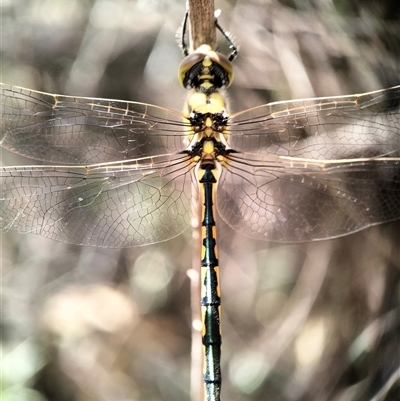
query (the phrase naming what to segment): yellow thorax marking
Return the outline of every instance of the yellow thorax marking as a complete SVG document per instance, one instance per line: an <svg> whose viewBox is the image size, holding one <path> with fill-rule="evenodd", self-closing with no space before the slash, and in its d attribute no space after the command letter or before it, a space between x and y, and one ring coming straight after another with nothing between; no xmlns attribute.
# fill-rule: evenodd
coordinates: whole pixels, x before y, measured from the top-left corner
<svg viewBox="0 0 400 401"><path fill-rule="evenodd" d="M204 142L203 149L203 153L206 155L213 155L215 150L214 143L213 141L209 140L208 140Z"/></svg>
<svg viewBox="0 0 400 401"><path fill-rule="evenodd" d="M205 114L210 113L208 114L223 113L225 110L225 101L222 95L218 92L208 94L201 92L197 91L192 94L188 102L188 106L189 112L192 112Z"/></svg>

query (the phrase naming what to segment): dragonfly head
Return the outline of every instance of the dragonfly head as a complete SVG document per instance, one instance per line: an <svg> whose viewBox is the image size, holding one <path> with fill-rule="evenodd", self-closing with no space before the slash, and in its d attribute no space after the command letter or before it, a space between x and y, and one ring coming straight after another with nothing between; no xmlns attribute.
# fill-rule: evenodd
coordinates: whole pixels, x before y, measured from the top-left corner
<svg viewBox="0 0 400 401"><path fill-rule="evenodd" d="M182 85L187 89L191 89L193 88L199 91L208 93L213 92L224 86L227 87L232 83L233 77L233 69L232 65L227 57L220 53L213 51L209 45L202 45L191 54L184 58L179 67L179 79Z"/></svg>

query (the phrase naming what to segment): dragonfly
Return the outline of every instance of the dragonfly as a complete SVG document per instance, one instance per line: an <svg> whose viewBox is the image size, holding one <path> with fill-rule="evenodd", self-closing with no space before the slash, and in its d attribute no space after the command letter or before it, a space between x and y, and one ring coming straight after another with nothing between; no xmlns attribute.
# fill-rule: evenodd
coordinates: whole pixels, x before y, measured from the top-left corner
<svg viewBox="0 0 400 401"><path fill-rule="evenodd" d="M221 355L219 270L216 246L216 215L241 234L259 240L291 243L331 239L347 235L377 224L400 219L400 86L363 94L276 102L229 114L221 88L229 87L233 79L232 62L236 54L235 48L228 58L205 44L184 58L179 68L181 85L192 92L182 112L140 102L57 95L1 84L1 120L0 141L2 148L46 164L0 167L0 229L41 235L51 239L79 245L118 248L146 245L168 240L180 234L190 226L192 201L197 200L202 205L201 298L203 330L205 401L220 401L221 383L220 359Z"/></svg>

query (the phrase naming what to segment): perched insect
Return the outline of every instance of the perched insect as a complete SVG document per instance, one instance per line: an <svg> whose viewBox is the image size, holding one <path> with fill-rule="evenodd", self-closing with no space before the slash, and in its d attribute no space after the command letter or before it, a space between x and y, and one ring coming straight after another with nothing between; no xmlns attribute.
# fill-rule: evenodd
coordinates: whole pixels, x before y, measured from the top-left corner
<svg viewBox="0 0 400 401"><path fill-rule="evenodd" d="M127 247L156 243L177 236L190 225L191 187L196 181L202 209L203 245L201 262L202 272L203 343L205 350L204 380L207 400L219 401L221 388L218 267L216 246L214 202L221 218L234 229L249 237L270 241L293 242L321 240L343 236L376 224L400 219L400 135L399 120L400 86L358 95L276 102L229 115L220 88L229 86L233 79L232 60L236 54L235 47L229 58L213 50L206 43L182 61L179 71L181 84L193 92L182 113L145 103L56 95L1 84L1 146L17 154L45 162L52 165L1 167L0 219L1 229L32 233L68 243L105 247Z"/></svg>

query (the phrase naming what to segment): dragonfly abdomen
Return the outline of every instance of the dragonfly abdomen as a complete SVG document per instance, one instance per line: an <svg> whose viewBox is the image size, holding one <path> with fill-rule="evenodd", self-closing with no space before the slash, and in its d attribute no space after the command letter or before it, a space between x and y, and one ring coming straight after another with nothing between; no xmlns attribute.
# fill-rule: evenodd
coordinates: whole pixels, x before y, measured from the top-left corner
<svg viewBox="0 0 400 401"><path fill-rule="evenodd" d="M202 212L203 217L202 226L202 237L203 245L202 249L201 272L202 283L201 296L201 301L203 325L203 334L202 339L204 350L204 358L203 371L206 394L209 401L220 400L221 376L220 366L221 344L220 319L219 271L216 244L216 231L215 226L213 197L217 181L214 175L215 166L211 163L207 163L199 169L199 175L203 174L199 180L201 187L202 201L203 205Z"/></svg>

